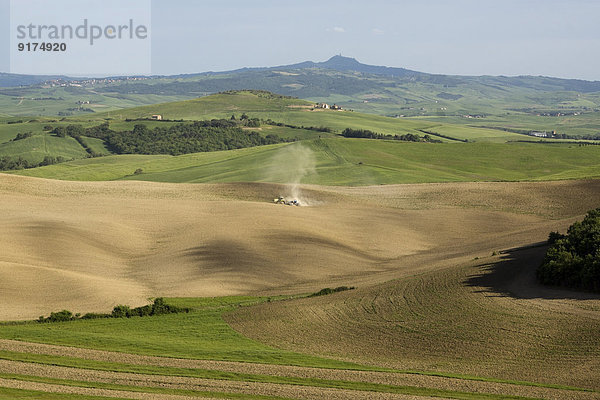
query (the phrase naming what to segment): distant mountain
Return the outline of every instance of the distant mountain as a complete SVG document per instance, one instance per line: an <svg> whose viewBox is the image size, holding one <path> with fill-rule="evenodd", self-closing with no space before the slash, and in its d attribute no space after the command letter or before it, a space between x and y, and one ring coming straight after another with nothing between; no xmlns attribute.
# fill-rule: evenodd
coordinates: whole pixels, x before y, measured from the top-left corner
<svg viewBox="0 0 600 400"><path fill-rule="evenodd" d="M425 82L444 83L452 85L474 81L488 82L490 84L498 84L545 90L564 90L584 92L595 92L600 91L600 81L591 81L540 76L519 76L515 77L499 76L472 76L432 74L402 68L370 65L361 63L354 58L336 55L323 62L304 61L300 63L270 67L243 68L229 71L213 72L167 76L161 78L186 78L215 75L227 75L254 72L319 69L343 72L351 72L408 79Z"/></svg>
<svg viewBox="0 0 600 400"><path fill-rule="evenodd" d="M324 62L305 61L300 63L270 67L247 67L235 70L215 72L211 71L200 73L172 75L170 76L161 76L164 78L186 78L210 75L225 75L235 73L255 72L279 70L293 70L312 69L316 68L333 70L343 72L357 72L371 74L391 76L400 76L419 75L423 73L402 68L397 68L362 64L354 58L337 55Z"/></svg>
<svg viewBox="0 0 600 400"><path fill-rule="evenodd" d="M360 63L356 59L337 55L324 62L316 63L315 67L335 70L340 71L350 71L368 74L380 75L396 77L402 77L423 75L423 73L402 68L398 68L382 66L374 66Z"/></svg>
<svg viewBox="0 0 600 400"><path fill-rule="evenodd" d="M164 77L148 80L112 84L95 90L100 93L124 95L139 95L200 96L228 90L259 89L316 101L334 102L356 110L387 115L444 115L491 114L517 108L537 113L541 107L544 111L555 112L557 108L568 108L576 104L579 95L600 92L600 82L529 76L512 77L476 76L459 76L423 73L406 69L362 64L356 59L337 55L324 62L309 61L296 64L261 68L245 68L233 71ZM580 104L594 108L600 105L596 97Z"/></svg>

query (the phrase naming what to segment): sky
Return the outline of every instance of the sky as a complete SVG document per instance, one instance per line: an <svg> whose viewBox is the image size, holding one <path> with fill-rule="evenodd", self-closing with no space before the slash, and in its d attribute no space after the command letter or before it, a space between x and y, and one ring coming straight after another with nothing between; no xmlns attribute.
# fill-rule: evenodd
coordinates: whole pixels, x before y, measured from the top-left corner
<svg viewBox="0 0 600 400"><path fill-rule="evenodd" d="M600 1L582 0L511 0L493 1L479 0L365 1L343 0L310 1L266 0L149 0L151 4L151 73L163 75L228 70L245 67L274 66L307 61L324 61L336 54L352 57L365 64L399 67L430 73L473 75L539 75L592 80L600 80ZM0 0L0 49L10 47L6 26L7 0ZM0 71L8 72L10 65L4 56L0 61ZM48 8L55 8L62 0L46 1ZM65 7L64 13L69 13L69 7Z"/></svg>

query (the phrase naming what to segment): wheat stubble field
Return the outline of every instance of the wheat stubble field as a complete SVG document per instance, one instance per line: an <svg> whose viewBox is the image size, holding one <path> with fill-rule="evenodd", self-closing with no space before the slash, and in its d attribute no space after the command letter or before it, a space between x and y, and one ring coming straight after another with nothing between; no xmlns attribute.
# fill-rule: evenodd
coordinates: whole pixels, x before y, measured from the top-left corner
<svg viewBox="0 0 600 400"><path fill-rule="evenodd" d="M0 216L0 300L3 304L1 320L25 320L65 308L75 312L108 311L116 304L143 305L150 297L269 296L306 293L340 285L354 286L358 289L323 297L289 299L230 309L223 317L238 333L254 340L245 345L262 347L359 363L365 367L337 365L316 368L321 361L268 361L232 356L230 361L204 361L192 352L157 353L149 348L123 345L114 352L33 344L1 327L0 387L14 387L23 397L26 390L63 393L67 396L111 396L117 398L186 398L203 397L282 398L503 398L510 395L531 398L599 398L600 297L538 287L532 275L544 249L505 250L544 241L551 230L563 230L588 210L599 206L600 184L597 180L579 181L500 183L456 183L357 187L303 186L303 196L310 200L311 207L289 207L272 204L271 200L289 189L275 184L173 184L146 182L66 182L0 174L0 200L4 211ZM92 341L76 346L111 350L108 344ZM67 325L84 326L82 322L56 324L56 331ZM30 341L57 342L44 338Z"/></svg>
<svg viewBox="0 0 600 400"><path fill-rule="evenodd" d="M149 296L217 296L263 292L297 292L302 289L318 289L334 281L365 285L415 273L437 263L488 255L493 251L544 240L549 230L563 228L600 198L600 185L595 181L568 181L556 183L494 183L411 185L360 188L310 187L305 192L315 207L287 207L270 203L285 187L263 184L182 185L138 182L67 182L1 175L0 194L3 207L0 236L2 243L2 303L16 305L14 310L3 310L2 320L33 318L61 307L77 310L103 310L115 303L145 303ZM578 209L570 209L576 199Z"/></svg>

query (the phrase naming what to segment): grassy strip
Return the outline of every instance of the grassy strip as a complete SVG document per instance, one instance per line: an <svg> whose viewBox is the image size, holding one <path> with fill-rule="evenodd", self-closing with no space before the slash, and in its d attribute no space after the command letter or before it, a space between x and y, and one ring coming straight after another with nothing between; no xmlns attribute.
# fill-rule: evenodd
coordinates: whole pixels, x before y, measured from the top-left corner
<svg viewBox="0 0 600 400"><path fill-rule="evenodd" d="M214 298L175 298L167 299L168 303L177 307L193 309L190 313L161 315L145 318L138 317L126 318L106 318L41 324L36 322L14 323L0 323L0 338L32 342L155 356L208 360L248 362L344 369L362 369L367 368L354 363L318 357L274 348L243 336L231 328L221 317L224 312L244 306L252 305L267 301L282 300L298 296L257 297L239 296Z"/></svg>
<svg viewBox="0 0 600 400"><path fill-rule="evenodd" d="M50 393L39 391L8 388L4 388L0 387L0 400L21 400L25 399L46 400L129 400L127 399L113 397L95 396L72 394Z"/></svg>
<svg viewBox="0 0 600 400"><path fill-rule="evenodd" d="M289 398L277 396L256 395L241 393L231 393L208 391L203 391L180 389L174 389L159 387L133 386L99 382L82 381L25 375L0 373L0 378L22 381L68 386L75 387L125 391L146 393L202 397L234 399L263 400L288 400Z"/></svg>
<svg viewBox="0 0 600 400"><path fill-rule="evenodd" d="M238 373L203 369L165 367L132 365L54 356L9 352L1 351L0 359L29 362L42 364L116 372L136 373L152 375L175 376L243 382L252 382L276 384L285 384L324 388L332 388L349 390L366 391L450 398L455 399L531 399L526 397L500 395L485 393L473 393L421 387L389 385L365 382L344 381L314 378L307 378Z"/></svg>

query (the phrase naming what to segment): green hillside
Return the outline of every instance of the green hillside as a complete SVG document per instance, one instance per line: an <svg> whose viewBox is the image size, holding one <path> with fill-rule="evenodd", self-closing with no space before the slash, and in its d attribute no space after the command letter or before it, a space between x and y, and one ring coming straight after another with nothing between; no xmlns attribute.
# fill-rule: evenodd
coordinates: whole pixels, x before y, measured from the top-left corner
<svg viewBox="0 0 600 400"><path fill-rule="evenodd" d="M106 180L129 179L168 182L223 182L250 181L290 183L296 178L305 183L332 185L361 185L459 181L546 180L600 177L600 147L552 144L515 143L509 144L479 143L410 143L379 140L333 138L312 140L301 143L274 145L228 151L189 154L178 156L144 156L140 155L114 156L81 160L16 172L22 175L71 180ZM299 164L306 170L306 176L296 176ZM143 173L134 175L136 169L141 169Z"/></svg>
<svg viewBox="0 0 600 400"><path fill-rule="evenodd" d="M261 91L243 91L222 93L191 100L130 108L116 112L96 113L92 118L86 117L19 119L5 119L0 125L0 157L21 158L38 165L46 156L79 161L38 171L23 171L19 173L64 179L125 179L137 169L142 169L146 174L136 175L135 179L183 182L227 181L265 181L271 178L265 174L265 164L274 150L269 146L245 151L223 152L212 154L195 154L174 158L159 156L160 162L153 158L129 155L87 160L90 155L111 156L116 150L102 140L106 137L82 133L79 141L71 137L58 137L54 128L75 125L88 128L108 123L109 129L116 132L131 132L137 124L145 125L148 129L173 127L193 121L216 119L229 120L233 115L238 122L243 115L261 121L258 127L239 125L248 133L253 131L263 136L276 135L287 140L308 141L306 146L314 151L319 172L318 177L308 178L308 182L330 184L354 184L480 180L510 180L563 178L596 176L593 169L581 169L590 165L586 154L596 154L596 147L577 149L584 157L570 155L573 147L559 145L555 139L553 146L507 144L503 147L485 146L484 143L506 143L528 140L537 143L540 139L504 130L481 126L467 126L416 119L394 118L343 110L325 110L314 108L314 103ZM346 128L369 130L380 134L428 136L449 145L400 143L384 140L374 141L368 140L344 139L338 136ZM149 120L154 113L163 116L163 121ZM26 139L14 140L16 135L31 134ZM482 146L466 146L466 142L481 142ZM340 139L323 141L317 139Z"/></svg>
<svg viewBox="0 0 600 400"><path fill-rule="evenodd" d="M116 112L98 114L84 121L110 119L111 126L123 126L119 121L130 119L145 119L157 114L168 120L200 120L218 118L229 118L233 115L239 116L244 113L251 117L297 126L323 126L328 127L339 133L345 128L366 129L385 134L405 134L410 133L422 136L427 132L434 135L439 132L443 136L435 138L442 140L480 140L489 141L534 140L527 136L496 129L485 129L446 124L421 120L388 117L345 110L340 111L316 109L313 103L297 99L289 98L258 91L241 91L237 92L222 93L191 100L130 108ZM82 120L70 118L73 121Z"/></svg>
<svg viewBox="0 0 600 400"><path fill-rule="evenodd" d="M42 161L46 155L54 157L60 156L66 159L77 159L87 157L87 151L74 139L69 137L65 138L61 138L45 134L34 136L21 140L5 142L0 144L0 155L13 158L20 157L32 163L38 163Z"/></svg>

